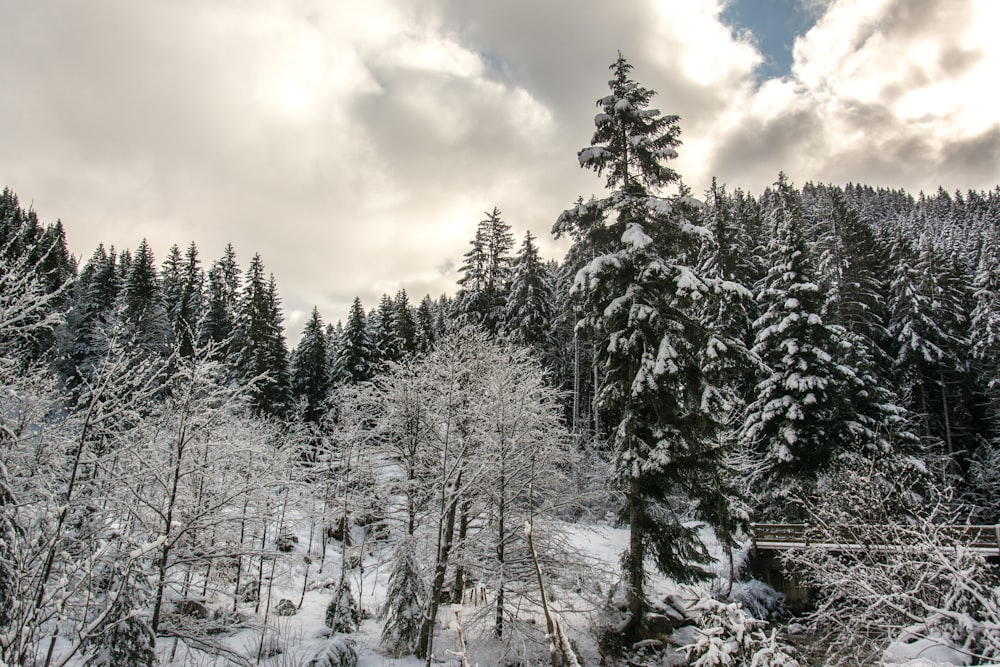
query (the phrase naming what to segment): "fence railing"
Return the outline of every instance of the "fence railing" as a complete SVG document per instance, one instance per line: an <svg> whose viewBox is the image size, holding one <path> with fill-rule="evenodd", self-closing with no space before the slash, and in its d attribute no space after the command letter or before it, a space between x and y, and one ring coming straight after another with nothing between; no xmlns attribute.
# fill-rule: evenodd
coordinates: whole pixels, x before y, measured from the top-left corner
<svg viewBox="0 0 1000 667"><path fill-rule="evenodd" d="M916 546L919 539L927 539L939 544L961 546L989 555L1000 555L1000 525L934 525L922 530L920 538L914 529L899 526L857 525L820 526L806 524L776 524L754 523L751 527L750 534L753 548L777 550L817 546L831 550L853 550L865 548L891 549Z"/></svg>

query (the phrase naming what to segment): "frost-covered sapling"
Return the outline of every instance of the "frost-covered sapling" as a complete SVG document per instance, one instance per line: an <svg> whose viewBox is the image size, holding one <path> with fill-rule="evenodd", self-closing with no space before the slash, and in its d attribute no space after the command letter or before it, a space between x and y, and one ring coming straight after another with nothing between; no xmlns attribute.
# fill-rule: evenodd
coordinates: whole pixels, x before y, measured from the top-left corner
<svg viewBox="0 0 1000 667"><path fill-rule="evenodd" d="M381 638L381 645L392 655L399 656L411 653L415 650L420 628L422 610L421 607L425 592L416 558L413 540L404 538L397 546L394 556L394 564L390 577L384 605L380 611L378 618L384 622Z"/></svg>
<svg viewBox="0 0 1000 667"><path fill-rule="evenodd" d="M358 603L354 597L350 583L347 578L343 578L340 583L327 607L325 615L325 624L335 632L344 633L352 633L358 629L361 619L361 614Z"/></svg>

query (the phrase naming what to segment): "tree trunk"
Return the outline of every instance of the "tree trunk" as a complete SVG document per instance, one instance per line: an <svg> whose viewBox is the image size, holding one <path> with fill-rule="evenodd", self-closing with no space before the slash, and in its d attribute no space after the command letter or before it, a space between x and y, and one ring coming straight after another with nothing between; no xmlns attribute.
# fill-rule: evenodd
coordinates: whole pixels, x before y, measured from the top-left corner
<svg viewBox="0 0 1000 667"><path fill-rule="evenodd" d="M503 636L505 592L505 510L505 474L501 468L499 480L498 523L498 537L496 548L498 567L497 599L496 604L495 629L495 636L501 640Z"/></svg>
<svg viewBox="0 0 1000 667"><path fill-rule="evenodd" d="M629 553L626 562L626 575L629 586L627 593L627 608L630 616L629 623L629 629L633 632L639 629L644 619L645 608L644 585L644 571L645 549L642 521L643 512L641 492L638 480L632 478L628 493L629 522L630 526Z"/></svg>
<svg viewBox="0 0 1000 667"><path fill-rule="evenodd" d="M454 533L455 523L459 498L457 494L448 500L445 512L433 578L426 610L422 620L416 652L417 657L426 660L429 666L433 648L434 625L436 621L439 604L443 589ZM460 486L461 474L459 474L456 489Z"/></svg>

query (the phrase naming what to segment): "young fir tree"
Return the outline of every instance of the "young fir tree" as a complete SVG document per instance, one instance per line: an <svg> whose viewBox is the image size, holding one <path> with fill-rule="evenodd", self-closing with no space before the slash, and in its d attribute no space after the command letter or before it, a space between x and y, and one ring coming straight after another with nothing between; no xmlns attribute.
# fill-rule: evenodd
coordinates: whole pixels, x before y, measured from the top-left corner
<svg viewBox="0 0 1000 667"><path fill-rule="evenodd" d="M436 306L434 302L428 294L423 297L417 309L416 317L417 339L416 347L418 353L427 353L433 348L437 340L437 333L435 325L436 314Z"/></svg>
<svg viewBox="0 0 1000 667"><path fill-rule="evenodd" d="M543 354L552 324L553 298L548 272L541 260L532 235L529 230L526 235L522 246L513 263L512 277L506 304L506 328L514 342L535 348L539 354Z"/></svg>
<svg viewBox="0 0 1000 667"><path fill-rule="evenodd" d="M178 353L186 357L192 356L196 343L195 337L198 332L204 312L204 298L205 276L198 257L198 252L195 244L192 240L186 251L181 269L181 283L177 301L171 321L173 332L177 345Z"/></svg>
<svg viewBox="0 0 1000 667"><path fill-rule="evenodd" d="M454 315L459 324L479 326L489 333L495 335L503 329L506 299L511 273L511 261L510 252L513 246L513 238L508 224L502 220L500 211L495 207L478 225L475 237L471 242L472 247L464 256L464 261L459 270L461 276L458 281L459 289L454 302Z"/></svg>
<svg viewBox="0 0 1000 667"><path fill-rule="evenodd" d="M393 327L396 335L400 358L406 358L416 353L418 348L418 340L417 323L405 289L400 289L393 301L394 310Z"/></svg>
<svg viewBox="0 0 1000 667"><path fill-rule="evenodd" d="M368 321L370 335L377 364L382 365L398 361L400 357L400 342L396 327L396 309L392 298L387 294L383 293L380 299L378 307Z"/></svg>
<svg viewBox="0 0 1000 667"><path fill-rule="evenodd" d="M693 223L699 204L684 193L663 197L660 189L679 182L679 177L667 164L680 144L678 118L649 107L654 93L630 79L632 66L620 55L612 67L611 94L599 100L592 145L579 151L580 165L607 177L608 196L565 210L554 226L555 235L568 234L584 245L592 259L577 275L575 288L583 298L583 318L580 324L593 338L600 377L596 406L612 423L609 429L612 441L611 485L621 494L620 516L630 527L629 549L623 558L627 585L628 618L622 627L626 639L642 636L649 606L645 588L647 559L680 581L701 577L710 558L695 529L683 523L670 499L688 496L697 516L716 518L730 491L725 475L719 475L723 452L717 445L722 392L710 385L700 366L713 336L696 315L696 305L712 289L690 265L704 230Z"/></svg>
<svg viewBox="0 0 1000 667"><path fill-rule="evenodd" d="M384 604L379 614L379 619L383 621L381 644L391 655L398 657L413 653L416 647L422 619L422 604L425 594L424 587L416 557L414 538L408 537L400 540L396 548Z"/></svg>
<svg viewBox="0 0 1000 667"><path fill-rule="evenodd" d="M145 575L127 570L123 573L118 571L113 584L117 589L117 594L103 623L100 631L87 637L84 648L86 656L82 664L87 667L115 667L126 665L137 667L153 667L157 662L155 647L155 636L149 624L147 606L151 591Z"/></svg>

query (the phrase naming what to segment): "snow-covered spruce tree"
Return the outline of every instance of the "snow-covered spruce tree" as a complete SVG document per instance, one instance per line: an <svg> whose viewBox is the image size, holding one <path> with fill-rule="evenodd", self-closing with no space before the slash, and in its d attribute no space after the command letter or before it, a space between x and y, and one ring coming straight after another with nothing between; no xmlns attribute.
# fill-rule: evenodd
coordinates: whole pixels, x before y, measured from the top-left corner
<svg viewBox="0 0 1000 667"><path fill-rule="evenodd" d="M330 390L330 379L328 371L328 342L318 308L314 307L311 315L305 326L302 336L291 358L291 382L292 392L296 399L303 402L302 420L310 424L318 424L326 414L328 394Z"/></svg>
<svg viewBox="0 0 1000 667"><path fill-rule="evenodd" d="M120 296L120 313L119 324L130 345L142 354L157 356L165 356L168 352L171 336L169 323L151 249L144 238L134 255L124 282Z"/></svg>
<svg viewBox="0 0 1000 667"><path fill-rule="evenodd" d="M342 577L325 611L324 622L333 632L342 633L353 633L357 630L361 620L361 614L357 600L354 596L349 579Z"/></svg>
<svg viewBox="0 0 1000 667"><path fill-rule="evenodd" d="M394 552L393 563L383 606L379 613L379 618L383 623L381 638L381 646L395 657L414 653L419 635L422 613L421 605L425 597L424 587L417 562L415 550L415 543L412 537L406 537L399 541Z"/></svg>
<svg viewBox="0 0 1000 667"><path fill-rule="evenodd" d="M765 630L766 623L749 616L738 603L728 603L704 596L696 602L691 610L696 616L696 642L681 647L687 655L688 663L693 667L799 667L799 662L792 656L790 648L778 642L775 629L769 635Z"/></svg>
<svg viewBox="0 0 1000 667"><path fill-rule="evenodd" d="M680 130L677 116L664 115L648 106L655 93L630 79L632 67L621 55L612 66L611 94L599 100L592 145L578 152L581 166L605 175L609 194L562 212L552 231L582 242L593 259L577 274L575 288L583 300L583 317L578 326L592 335L601 378L596 404L606 418L614 421L609 429L614 450L610 484L621 496L620 518L631 526L629 548L623 559L627 583L627 617L619 629L626 639L641 637L648 607L645 590L647 560L652 559L661 571L682 581L702 576L709 556L696 531L684 523L671 499L681 497L692 501L696 517L724 504L719 497L729 491L716 485L723 452L717 444L722 393L710 384L700 365L714 336L697 316L697 305L712 289L692 268L699 242L709 232L693 224L700 204L681 191L677 196L661 196L661 188L679 183L679 176L664 163L676 156Z"/></svg>
<svg viewBox="0 0 1000 667"><path fill-rule="evenodd" d="M970 396L970 386L968 313L972 311L967 289L956 266L928 241L923 241L916 252L901 238L893 252L893 275L890 300L891 316L889 330L895 354L894 366L898 385L908 398L910 410L921 418L920 431L925 438L941 443L937 453L945 458L951 474L958 475L963 471L963 462L976 445L975 430L970 412L975 403Z"/></svg>
<svg viewBox="0 0 1000 667"><path fill-rule="evenodd" d="M471 242L472 247L464 256L464 262L460 268L459 289L454 301L454 317L461 326L470 325L478 326L495 335L503 329L505 320L505 307L511 274L511 261L510 252L513 246L513 238L508 224L502 220L500 211L495 206L478 225L475 237Z"/></svg>
<svg viewBox="0 0 1000 667"><path fill-rule="evenodd" d="M283 333L281 307L273 274L267 279L264 274L264 264L258 253L253 257L247 271L246 280L239 306L233 342L236 368L242 381L247 381L255 378L255 393L250 402L255 413L275 417L283 417L290 405L290 383L288 363L288 355Z"/></svg>
<svg viewBox="0 0 1000 667"><path fill-rule="evenodd" d="M405 289L400 289L393 300L394 310L394 328L397 338L400 358L406 358L416 353L418 346L418 339L417 324L413 309L410 304L408 295Z"/></svg>
<svg viewBox="0 0 1000 667"><path fill-rule="evenodd" d="M340 357L336 361L337 373L334 378L334 384L362 382L371 378L374 374L377 364L368 328L366 315L359 297L355 297L349 312L348 319L341 338Z"/></svg>
<svg viewBox="0 0 1000 667"><path fill-rule="evenodd" d="M380 370L399 360L401 351L400 340L396 327L396 307L392 298L387 294L383 293L373 317L368 318L369 335L372 341L374 355Z"/></svg>
<svg viewBox="0 0 1000 667"><path fill-rule="evenodd" d="M535 348L540 356L544 353L552 323L553 299L547 268L541 261L533 235L528 231L520 250L514 258L512 276L506 303L505 326L513 342Z"/></svg>
<svg viewBox="0 0 1000 667"><path fill-rule="evenodd" d="M218 358L229 362L233 353L232 339L236 330L240 297L241 271L238 265L234 247L227 243L222 256L209 268L205 300L205 319L201 329L202 343L213 343Z"/></svg>
<svg viewBox="0 0 1000 667"><path fill-rule="evenodd" d="M757 517L763 521L804 519L801 503L811 496L822 473L859 438L872 438L877 427L852 408L859 389L857 374L843 363L840 330L825 324L822 317L823 297L805 238L805 220L799 195L782 173L772 192L770 206L774 234L769 248L770 269L759 290L758 301L764 312L753 324L756 331L753 350L764 364L754 399L748 407L742 435L746 447L758 457L760 464L751 482L757 501Z"/></svg>

